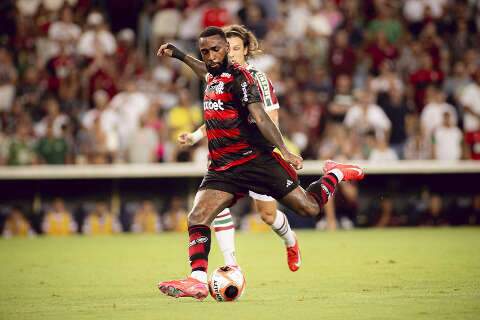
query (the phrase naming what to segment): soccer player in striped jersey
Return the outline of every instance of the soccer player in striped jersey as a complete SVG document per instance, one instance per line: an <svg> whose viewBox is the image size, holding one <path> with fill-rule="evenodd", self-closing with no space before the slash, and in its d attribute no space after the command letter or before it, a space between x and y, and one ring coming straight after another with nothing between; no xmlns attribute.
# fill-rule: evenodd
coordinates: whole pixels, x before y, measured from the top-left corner
<svg viewBox="0 0 480 320"><path fill-rule="evenodd" d="M275 124L278 126L278 113L279 105L273 85L265 73L248 64L248 59L260 53L258 41L253 33L242 26L238 25L233 25L223 28L230 46L230 50L228 55L230 62L239 64L244 67L252 74L259 89L265 110ZM290 270L294 272L299 269L301 262L300 252L295 233L291 229L286 215L277 208L276 200L268 195L264 195L249 191L249 195L254 201L257 210L260 214L263 221L270 226L275 233L283 240L286 247L287 255L287 262ZM213 222L213 226L218 243L223 254L226 265L238 265L235 254L235 245L234 240L235 228L230 210L227 208L217 216ZM184 133L179 136L179 143L183 145L194 145L200 138L206 138L205 124L192 133Z"/></svg>
<svg viewBox="0 0 480 320"><path fill-rule="evenodd" d="M250 190L260 194L266 194L273 197L301 216L319 216L322 208L335 192L337 184L342 181L361 180L364 176L362 169L357 166L327 161L324 167L324 175L305 190L300 185L294 168L298 170L303 167L303 159L289 151L278 128L265 111L259 90L253 77L248 70L237 64L233 64L228 61L229 45L224 31L216 27L208 27L200 34L198 43L204 66L195 59L187 55L171 44L161 47L156 55L169 56L183 61L200 75L207 69L206 86L204 92L204 115L210 160L209 168L196 194L193 206L188 216L189 238L188 250L190 259L191 275L185 279L160 282L158 286L161 292L172 297L190 297L202 300L208 295L207 275L208 259L211 243L211 232L210 227L215 217L226 208L230 207L240 197L244 196ZM272 151L276 146L282 156Z"/></svg>

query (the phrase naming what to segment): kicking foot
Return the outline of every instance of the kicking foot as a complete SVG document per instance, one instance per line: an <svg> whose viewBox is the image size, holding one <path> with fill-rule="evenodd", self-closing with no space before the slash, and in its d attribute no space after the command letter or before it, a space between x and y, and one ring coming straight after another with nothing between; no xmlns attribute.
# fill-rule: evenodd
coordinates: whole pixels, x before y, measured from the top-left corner
<svg viewBox="0 0 480 320"><path fill-rule="evenodd" d="M343 180L345 181L362 180L364 177L364 172L359 166L347 164L342 164L331 160L327 160L323 168L323 171L325 174L330 172L335 169L336 169L340 170L343 174Z"/></svg>
<svg viewBox="0 0 480 320"><path fill-rule="evenodd" d="M287 256L289 269L293 272L297 271L300 267L301 263L301 257L300 250L298 245L298 241L296 235L295 236L295 243L294 245L290 247L286 247L287 252Z"/></svg>
<svg viewBox="0 0 480 320"><path fill-rule="evenodd" d="M183 297L192 297L199 300L203 300L207 297L209 292L207 284L193 278L189 277L187 279L181 280L177 280L162 282L158 283L158 287L162 293L176 298Z"/></svg>

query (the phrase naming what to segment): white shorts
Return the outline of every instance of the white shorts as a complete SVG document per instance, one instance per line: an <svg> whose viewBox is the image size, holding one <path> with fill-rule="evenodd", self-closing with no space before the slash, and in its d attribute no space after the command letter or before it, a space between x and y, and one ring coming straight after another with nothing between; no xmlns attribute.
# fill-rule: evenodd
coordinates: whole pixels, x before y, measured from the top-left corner
<svg viewBox="0 0 480 320"><path fill-rule="evenodd" d="M261 201L269 202L272 201L277 201L274 198L267 195L264 195L256 193L252 191L249 191L249 196L253 199Z"/></svg>

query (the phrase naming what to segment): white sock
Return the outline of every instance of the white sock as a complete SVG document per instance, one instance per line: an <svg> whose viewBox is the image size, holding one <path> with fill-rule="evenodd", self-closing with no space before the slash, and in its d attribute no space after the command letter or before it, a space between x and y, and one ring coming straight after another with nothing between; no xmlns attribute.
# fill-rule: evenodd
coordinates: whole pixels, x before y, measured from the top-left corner
<svg viewBox="0 0 480 320"><path fill-rule="evenodd" d="M275 219L272 225L271 226L272 230L284 240L286 246L290 247L295 245L295 239L294 234L290 227L288 220L285 214L277 209Z"/></svg>
<svg viewBox="0 0 480 320"><path fill-rule="evenodd" d="M229 209L225 208L213 221L213 226L219 247L223 254L224 258L225 265L238 265L235 255L235 244L234 240L235 232L235 228L232 216Z"/></svg>
<svg viewBox="0 0 480 320"><path fill-rule="evenodd" d="M338 182L341 182L343 180L344 176L342 172L342 171L337 168L334 169L328 172L329 173L333 174L338 180Z"/></svg>
<svg viewBox="0 0 480 320"><path fill-rule="evenodd" d="M205 271L195 270L197 271L192 271L191 276L189 276L200 281L204 283L207 283L208 277L206 272Z"/></svg>

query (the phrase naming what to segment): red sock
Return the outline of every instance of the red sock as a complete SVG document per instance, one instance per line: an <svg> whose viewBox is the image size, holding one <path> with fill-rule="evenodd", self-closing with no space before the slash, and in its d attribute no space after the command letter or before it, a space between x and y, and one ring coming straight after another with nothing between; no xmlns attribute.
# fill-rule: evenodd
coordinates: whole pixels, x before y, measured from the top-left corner
<svg viewBox="0 0 480 320"><path fill-rule="evenodd" d="M307 192L313 196L319 205L321 208L327 203L329 198L334 194L338 181L337 177L334 174L330 173L310 185L307 189Z"/></svg>
<svg viewBox="0 0 480 320"><path fill-rule="evenodd" d="M202 271L207 272L208 264L208 257L210 249L211 239L211 231L209 227L205 225L195 225L188 228L189 234L189 254L192 271Z"/></svg>

